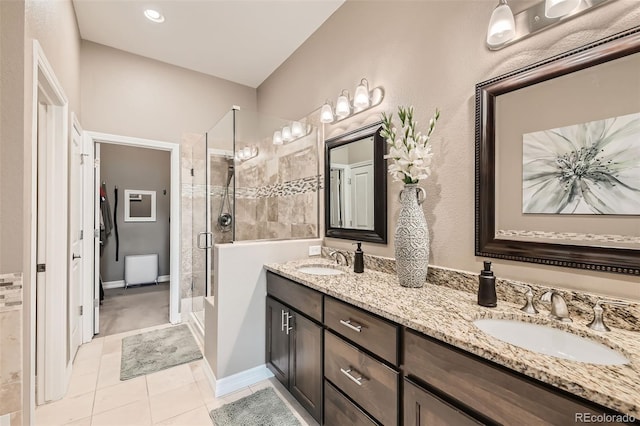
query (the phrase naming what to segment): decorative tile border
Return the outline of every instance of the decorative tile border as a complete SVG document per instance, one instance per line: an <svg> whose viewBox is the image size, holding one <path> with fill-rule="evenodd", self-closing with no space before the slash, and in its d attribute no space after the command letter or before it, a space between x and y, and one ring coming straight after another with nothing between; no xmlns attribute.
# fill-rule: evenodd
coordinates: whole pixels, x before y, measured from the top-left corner
<svg viewBox="0 0 640 426"><path fill-rule="evenodd" d="M640 244L640 237L620 235L607 235L560 232L531 231L523 230L496 230L495 235L496 238L505 238L514 237L538 239L563 240L576 241L584 241L610 243Z"/></svg>
<svg viewBox="0 0 640 426"><path fill-rule="evenodd" d="M282 183L278 183L259 187L236 187L236 198L253 199L304 194L310 192L317 192L323 188L320 175L315 176L311 176ZM182 184L182 196L204 196L207 192L204 184ZM216 185L209 188L209 195L214 196L223 196L227 187ZM229 195L233 197L234 192L233 187L229 187Z"/></svg>
<svg viewBox="0 0 640 426"><path fill-rule="evenodd" d="M22 279L22 273L12 273L10 274L4 274L0 275L0 312L4 312L22 309L23 298L22 291L23 286Z"/></svg>
<svg viewBox="0 0 640 426"><path fill-rule="evenodd" d="M242 187L236 188L237 198L246 198L253 199L294 195L303 194L310 192L317 192L320 187L319 183L321 179L320 175L310 176L281 183L272 184L259 187Z"/></svg>
<svg viewBox="0 0 640 426"><path fill-rule="evenodd" d="M539 302L540 296L547 291L554 290L561 294L569 306L571 317L576 321L587 325L593 318L593 306L602 296L565 289L561 290L555 287L506 279L497 277L496 284L496 290L499 301L503 301L517 305L524 305L525 301L522 286L527 285L531 287L534 293L534 303L541 312L548 310L548 305ZM478 274L431 265L428 270L427 282L436 285L475 294L478 289ZM604 306L607 312L605 316L607 325L621 329L632 331L640 331L640 303L629 301L631 305L622 307L610 306ZM395 259L364 254L365 268L386 273L395 274ZM322 257L329 257L329 252L336 249L322 246ZM353 252L349 251L347 255L350 266L353 261Z"/></svg>

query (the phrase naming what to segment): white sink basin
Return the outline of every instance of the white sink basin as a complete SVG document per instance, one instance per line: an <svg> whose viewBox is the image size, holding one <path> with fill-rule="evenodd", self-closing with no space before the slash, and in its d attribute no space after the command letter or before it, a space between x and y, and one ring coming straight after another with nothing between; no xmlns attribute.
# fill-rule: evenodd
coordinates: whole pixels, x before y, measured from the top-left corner
<svg viewBox="0 0 640 426"><path fill-rule="evenodd" d="M513 320L493 319L480 319L473 322L477 327L484 332L498 339L516 346L539 353L573 361L602 365L621 365L629 363L628 359L618 352L598 342L569 333L555 328Z"/></svg>
<svg viewBox="0 0 640 426"><path fill-rule="evenodd" d="M345 273L342 270L336 269L328 265L308 265L302 266L297 268L298 271L308 274L315 275L325 275L323 276L332 275L337 275Z"/></svg>

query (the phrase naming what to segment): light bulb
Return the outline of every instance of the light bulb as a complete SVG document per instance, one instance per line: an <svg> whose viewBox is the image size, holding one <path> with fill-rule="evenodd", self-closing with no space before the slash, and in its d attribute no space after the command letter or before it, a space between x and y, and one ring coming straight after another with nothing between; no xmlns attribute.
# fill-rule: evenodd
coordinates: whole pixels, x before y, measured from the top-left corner
<svg viewBox="0 0 640 426"><path fill-rule="evenodd" d="M568 14L574 10L580 3L581 0L545 0L545 16L549 18L559 18Z"/></svg>
<svg viewBox="0 0 640 426"><path fill-rule="evenodd" d="M366 79L362 79L360 84L356 88L353 101L354 107L361 109L366 108L370 106L370 98L369 93L368 82Z"/></svg>
<svg viewBox="0 0 640 426"><path fill-rule="evenodd" d="M338 98L336 102L336 115L341 118L346 117L350 115L351 111L350 105L348 97L348 92L344 89L342 93ZM346 95L344 94L346 91Z"/></svg>
<svg viewBox="0 0 640 426"><path fill-rule="evenodd" d="M283 143L282 132L278 130L279 131L275 131L273 137L273 144L278 145L282 145Z"/></svg>
<svg viewBox="0 0 640 426"><path fill-rule="evenodd" d="M293 121L291 127L291 133L293 138L296 138L300 137L304 134L303 129L302 123L297 121Z"/></svg>
<svg viewBox="0 0 640 426"><path fill-rule="evenodd" d="M291 129L289 126L285 126L282 130L282 137L283 141L287 142L291 140L292 140L292 134Z"/></svg>
<svg viewBox="0 0 640 426"><path fill-rule="evenodd" d="M332 108L328 101L321 107L320 121L323 123L330 123L332 122L334 118Z"/></svg>
<svg viewBox="0 0 640 426"><path fill-rule="evenodd" d="M486 41L489 46L494 47L501 45L512 39L515 35L515 22L513 14L510 8L507 4L505 0L501 0L499 5L494 10L491 16Z"/></svg>
<svg viewBox="0 0 640 426"><path fill-rule="evenodd" d="M249 147L244 147L242 151L243 158L245 159L245 160L250 158L251 156L251 148Z"/></svg>

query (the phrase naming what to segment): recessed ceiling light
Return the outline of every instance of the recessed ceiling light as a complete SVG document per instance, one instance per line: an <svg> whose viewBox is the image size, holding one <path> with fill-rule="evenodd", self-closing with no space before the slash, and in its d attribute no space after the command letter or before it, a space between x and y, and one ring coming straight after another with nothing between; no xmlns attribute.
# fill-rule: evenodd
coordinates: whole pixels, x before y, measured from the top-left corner
<svg viewBox="0 0 640 426"><path fill-rule="evenodd" d="M153 9L147 9L144 11L144 15L150 20L157 23L163 23L165 19L163 15L158 11Z"/></svg>

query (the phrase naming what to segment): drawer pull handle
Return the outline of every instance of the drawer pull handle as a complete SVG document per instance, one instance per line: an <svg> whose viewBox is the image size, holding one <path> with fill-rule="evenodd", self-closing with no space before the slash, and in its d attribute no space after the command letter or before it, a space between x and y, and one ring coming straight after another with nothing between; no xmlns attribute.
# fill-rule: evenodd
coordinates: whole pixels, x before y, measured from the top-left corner
<svg viewBox="0 0 640 426"><path fill-rule="evenodd" d="M338 321L343 325L359 333L360 333L362 329L362 325L352 323L351 320L346 320L348 321L342 320Z"/></svg>
<svg viewBox="0 0 640 426"><path fill-rule="evenodd" d="M362 381L365 380L362 376L356 378L350 373L355 370L350 369L346 370L342 368L339 370L351 380L357 384L357 385L362 386Z"/></svg>
<svg viewBox="0 0 640 426"><path fill-rule="evenodd" d="M285 311L281 309L281 331L284 331L285 325Z"/></svg>
<svg viewBox="0 0 640 426"><path fill-rule="evenodd" d="M291 330L293 330L293 328L290 324L290 320L294 317L288 312L286 312L285 315L286 322L285 325L285 331L288 336Z"/></svg>

